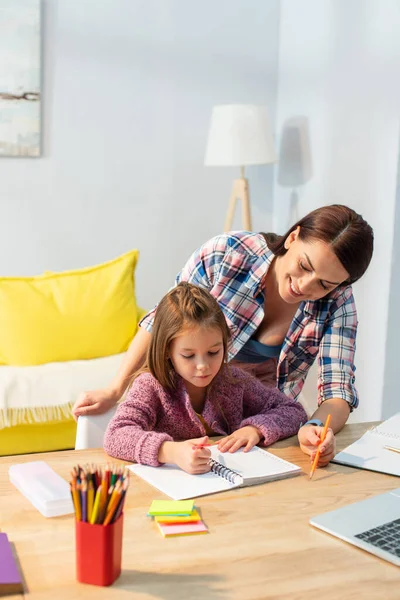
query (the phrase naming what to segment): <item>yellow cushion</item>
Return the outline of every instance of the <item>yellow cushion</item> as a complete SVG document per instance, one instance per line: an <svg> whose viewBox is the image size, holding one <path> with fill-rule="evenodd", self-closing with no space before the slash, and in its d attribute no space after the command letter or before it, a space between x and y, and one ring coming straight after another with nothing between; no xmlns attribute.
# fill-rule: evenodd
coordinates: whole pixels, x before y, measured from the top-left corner
<svg viewBox="0 0 400 600"><path fill-rule="evenodd" d="M36 277L0 278L0 364L19 366L37 365L52 362L95 358L125 352L137 330L138 310L136 302L134 272L139 252L133 250L113 260L93 267L59 273L47 273Z"/></svg>
<svg viewBox="0 0 400 600"><path fill-rule="evenodd" d="M4 456L16 454L28 454L38 452L46 452L58 450L73 449L75 445L76 431L76 422L71 418L60 421L51 421L44 423L39 423L20 425L8 428L2 429L0 435L0 456Z"/></svg>

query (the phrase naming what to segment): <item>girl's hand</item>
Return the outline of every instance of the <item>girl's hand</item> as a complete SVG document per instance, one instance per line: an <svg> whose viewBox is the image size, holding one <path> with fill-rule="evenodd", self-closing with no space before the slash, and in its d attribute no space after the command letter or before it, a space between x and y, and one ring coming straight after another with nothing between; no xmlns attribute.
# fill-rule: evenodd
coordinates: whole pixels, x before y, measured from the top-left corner
<svg viewBox="0 0 400 600"><path fill-rule="evenodd" d="M172 462L188 473L193 474L201 474L209 472L211 468L209 462L211 455L209 448L197 448L194 446L200 446L203 444L208 444L210 439L206 436L201 438L193 439L181 442L166 442L163 444L172 444L170 451L171 461L166 462Z"/></svg>
<svg viewBox="0 0 400 600"><path fill-rule="evenodd" d="M305 425L299 429L298 438L301 450L305 453L310 455L310 461L313 461L321 441L321 436L323 431L323 427L311 425ZM325 439L321 446L321 451L317 467L321 467L325 466L334 458L336 451L336 442L335 437L331 428L329 428Z"/></svg>
<svg viewBox="0 0 400 600"><path fill-rule="evenodd" d="M218 450L221 452L228 452L233 453L245 445L244 452L247 452L260 442L263 436L257 428L253 426L245 426L232 433L232 434L218 441Z"/></svg>

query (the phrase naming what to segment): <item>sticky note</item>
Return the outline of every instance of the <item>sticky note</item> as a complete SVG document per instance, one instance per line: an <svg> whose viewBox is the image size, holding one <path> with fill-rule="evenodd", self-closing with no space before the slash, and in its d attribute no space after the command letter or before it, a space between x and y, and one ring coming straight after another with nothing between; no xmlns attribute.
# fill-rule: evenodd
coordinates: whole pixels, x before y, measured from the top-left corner
<svg viewBox="0 0 400 600"><path fill-rule="evenodd" d="M171 537L187 535L208 533L208 529L202 521L198 523L169 524L156 523L158 526L164 538L165 537Z"/></svg>
<svg viewBox="0 0 400 600"><path fill-rule="evenodd" d="M174 524L185 523L192 523L201 521L201 517L195 508L190 514L186 516L176 515L165 515L155 516L154 520L158 523Z"/></svg>
<svg viewBox="0 0 400 600"><path fill-rule="evenodd" d="M153 501L148 512L149 516L164 515L190 515L193 510L194 502L193 500L174 501L154 500Z"/></svg>

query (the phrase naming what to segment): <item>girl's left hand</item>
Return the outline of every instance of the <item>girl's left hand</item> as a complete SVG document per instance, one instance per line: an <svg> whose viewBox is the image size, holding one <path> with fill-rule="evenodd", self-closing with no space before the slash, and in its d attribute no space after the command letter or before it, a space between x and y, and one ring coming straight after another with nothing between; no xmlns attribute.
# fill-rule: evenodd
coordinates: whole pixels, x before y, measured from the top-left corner
<svg viewBox="0 0 400 600"><path fill-rule="evenodd" d="M259 443L263 436L257 428L253 426L246 426L239 429L228 436L218 441L218 450L222 452L228 452L233 453L245 445L244 452L247 452L252 449L255 445Z"/></svg>
<svg viewBox="0 0 400 600"><path fill-rule="evenodd" d="M305 453L310 455L311 462L313 461L321 441L321 436L323 431L323 427L311 425L306 425L301 427L298 433L298 438L301 450ZM329 428L325 439L321 446L321 450L319 460L317 466L321 467L325 466L334 458L336 451L336 441L332 429Z"/></svg>

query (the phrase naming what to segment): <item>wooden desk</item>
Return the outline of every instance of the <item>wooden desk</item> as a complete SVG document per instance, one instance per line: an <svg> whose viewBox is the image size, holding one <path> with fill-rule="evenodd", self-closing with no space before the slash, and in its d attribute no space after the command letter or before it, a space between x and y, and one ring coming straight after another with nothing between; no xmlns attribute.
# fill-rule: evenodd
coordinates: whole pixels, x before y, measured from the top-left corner
<svg viewBox="0 0 400 600"><path fill-rule="evenodd" d="M387 600L400 598L400 569L308 525L309 517L400 486L399 478L330 464L326 469L318 469L311 483L305 474L295 478L227 492L197 499L197 504L210 531L209 535L163 539L152 521L145 516L151 500L164 496L140 479L133 477L126 504L124 530L123 574L111 588L100 588L76 583L75 577L74 525L72 516L46 519L9 483L8 468L12 463L43 459L67 480L72 465L89 461L104 464L108 457L100 450L70 451L2 458L0 462L0 528L7 533L15 548L26 583L26 598L45 600L96 598L183 600L287 599L332 600L357 598ZM294 438L277 443L272 449L273 453L300 465L309 473L309 458L301 452ZM338 450L359 437L371 424L347 425L338 436Z"/></svg>

